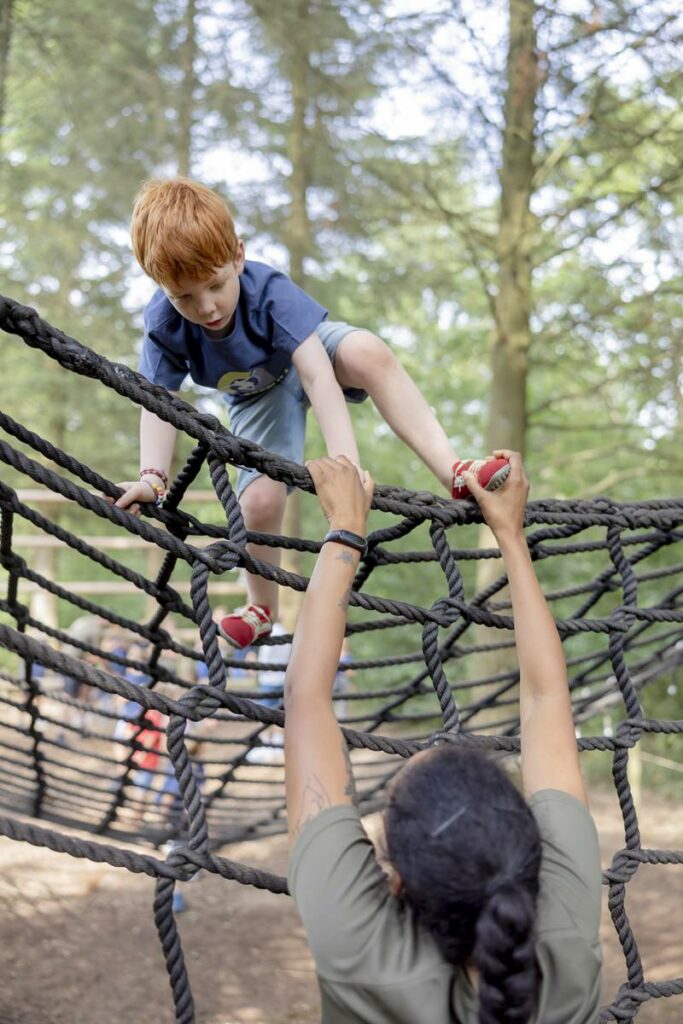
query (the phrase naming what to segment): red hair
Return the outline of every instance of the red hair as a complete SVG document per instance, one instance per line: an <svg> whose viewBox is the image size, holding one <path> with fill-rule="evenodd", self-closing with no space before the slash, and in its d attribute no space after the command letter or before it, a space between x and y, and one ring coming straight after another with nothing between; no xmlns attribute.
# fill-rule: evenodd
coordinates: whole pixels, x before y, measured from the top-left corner
<svg viewBox="0 0 683 1024"><path fill-rule="evenodd" d="M224 200L209 188L185 177L167 180L153 179L144 183L135 197L131 228L131 234L134 253L143 270L156 282L165 287L175 287L182 276L199 280L211 277L216 269L235 261L238 255L238 240L233 219Z"/></svg>

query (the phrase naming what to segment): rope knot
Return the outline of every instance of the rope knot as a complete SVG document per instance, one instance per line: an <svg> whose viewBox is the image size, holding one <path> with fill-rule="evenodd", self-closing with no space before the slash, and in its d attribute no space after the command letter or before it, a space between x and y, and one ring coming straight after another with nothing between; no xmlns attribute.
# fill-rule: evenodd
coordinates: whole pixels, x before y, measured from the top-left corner
<svg viewBox="0 0 683 1024"><path fill-rule="evenodd" d="M233 540L221 540L210 545L205 549L205 553L209 556L210 561L211 571L217 574L223 573L238 568L241 560L241 549Z"/></svg>
<svg viewBox="0 0 683 1024"><path fill-rule="evenodd" d="M188 845L174 840L166 846L167 851L165 859L166 864L180 872L182 876L182 881L189 881L201 870L188 855L192 852Z"/></svg>
<svg viewBox="0 0 683 1024"><path fill-rule="evenodd" d="M462 601L457 598L444 596L438 600L432 605L430 610L440 627L447 628L453 625L460 617L462 613Z"/></svg>

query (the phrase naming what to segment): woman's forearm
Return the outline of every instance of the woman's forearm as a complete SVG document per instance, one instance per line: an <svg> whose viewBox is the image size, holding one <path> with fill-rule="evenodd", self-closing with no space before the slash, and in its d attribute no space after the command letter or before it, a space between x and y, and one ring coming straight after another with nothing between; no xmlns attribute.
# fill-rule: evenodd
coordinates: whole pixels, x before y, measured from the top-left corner
<svg viewBox="0 0 683 1024"><path fill-rule="evenodd" d="M323 545L305 595L298 618L293 648L286 676L286 690L298 699L323 696L331 698L333 685L346 626L347 609L353 581L360 557L357 551L335 542L329 542ZM356 532L365 528L350 523L340 528Z"/></svg>
<svg viewBox="0 0 683 1024"><path fill-rule="evenodd" d="M515 637L523 696L534 698L539 697L564 695L567 691L567 675L564 654L555 623L537 578L524 536L520 533L514 533L507 537L499 538L499 544L507 572L510 590L515 628Z"/></svg>
<svg viewBox="0 0 683 1024"><path fill-rule="evenodd" d="M354 803L353 777L347 747L334 713L332 694L346 623L346 614L360 552L334 539L323 543L299 613L290 660L285 679L285 771L287 810L291 842L303 826L327 807ZM359 470L346 456L336 459L324 458L307 464L322 509L333 531L344 530L364 537L374 484L368 474Z"/></svg>
<svg viewBox="0 0 683 1024"><path fill-rule="evenodd" d="M494 451L494 456L508 459L510 466L509 478L497 492L486 492L474 476L467 479L468 485L478 501L488 524L495 534L506 568L512 604L516 645L520 674L520 729L522 781L527 798L542 789L559 789L586 803L586 795L579 764L566 665L560 637L536 575L523 531L528 484L519 453L503 449Z"/></svg>

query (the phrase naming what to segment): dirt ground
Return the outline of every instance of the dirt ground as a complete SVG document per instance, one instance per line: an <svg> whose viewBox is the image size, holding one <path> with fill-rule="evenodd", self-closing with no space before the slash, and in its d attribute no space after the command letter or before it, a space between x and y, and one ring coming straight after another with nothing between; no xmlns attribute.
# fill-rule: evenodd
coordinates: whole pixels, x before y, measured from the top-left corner
<svg viewBox="0 0 683 1024"><path fill-rule="evenodd" d="M152 917L153 880L0 838L0 1024L172 1024L174 1016L170 989ZM206 876L182 887L189 909L178 920L195 1002L197 1024L293 1024L319 1020L319 1002L313 965L292 900ZM683 900L683 871L677 866L643 866L628 887L627 907L649 980L679 977L683 974L683 927L679 918ZM643 845L665 849L683 848L683 823L679 807L648 794L639 810ZM592 807L601 835L604 866L624 841L615 794L597 790L592 797ZM283 836L230 848L230 857L284 874L286 863L286 844ZM604 907L605 1000L609 999L625 976L622 953ZM679 1024L683 1019L683 997L646 1002L639 1015L638 1024Z"/></svg>

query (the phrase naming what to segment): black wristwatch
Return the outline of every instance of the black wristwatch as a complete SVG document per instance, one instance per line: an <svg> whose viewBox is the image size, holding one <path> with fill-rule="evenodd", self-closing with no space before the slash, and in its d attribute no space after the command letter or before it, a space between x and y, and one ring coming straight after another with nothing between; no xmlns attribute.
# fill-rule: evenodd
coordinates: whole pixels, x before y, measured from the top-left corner
<svg viewBox="0 0 683 1024"><path fill-rule="evenodd" d="M322 543L324 544L329 541L333 541L359 551L363 557L367 552L367 540L363 537L350 531L341 529L339 530L330 530L323 539Z"/></svg>

